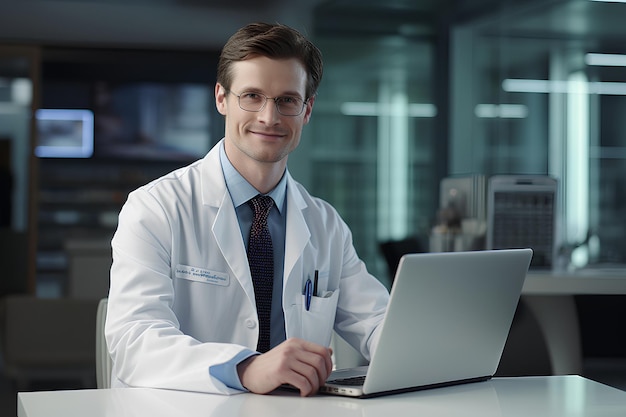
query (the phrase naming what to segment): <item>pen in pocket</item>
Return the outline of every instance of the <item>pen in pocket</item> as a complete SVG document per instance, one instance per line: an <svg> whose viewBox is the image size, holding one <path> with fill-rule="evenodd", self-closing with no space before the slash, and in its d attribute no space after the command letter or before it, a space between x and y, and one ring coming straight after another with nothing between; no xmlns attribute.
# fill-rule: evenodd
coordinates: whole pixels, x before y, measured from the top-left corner
<svg viewBox="0 0 626 417"><path fill-rule="evenodd" d="M313 290L313 285L310 278L308 278L305 284L304 291L303 293L305 297L305 307L307 311L310 309L311 302Z"/></svg>

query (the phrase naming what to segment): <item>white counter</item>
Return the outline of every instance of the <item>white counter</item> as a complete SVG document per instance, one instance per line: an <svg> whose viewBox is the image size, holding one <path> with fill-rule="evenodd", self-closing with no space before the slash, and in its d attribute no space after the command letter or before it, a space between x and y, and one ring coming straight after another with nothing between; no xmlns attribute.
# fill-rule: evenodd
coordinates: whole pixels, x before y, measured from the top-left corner
<svg viewBox="0 0 626 417"><path fill-rule="evenodd" d="M550 357L554 375L582 374L582 351L577 310L574 299L574 295L621 295L626 294L626 269L587 269L574 272L530 271L527 276L522 291L523 300L536 317L542 330Z"/></svg>
<svg viewBox="0 0 626 417"><path fill-rule="evenodd" d="M530 271L527 276L522 293L528 295L605 295L626 294L626 269L606 269L596 270L590 269L570 273L566 272L536 271Z"/></svg>

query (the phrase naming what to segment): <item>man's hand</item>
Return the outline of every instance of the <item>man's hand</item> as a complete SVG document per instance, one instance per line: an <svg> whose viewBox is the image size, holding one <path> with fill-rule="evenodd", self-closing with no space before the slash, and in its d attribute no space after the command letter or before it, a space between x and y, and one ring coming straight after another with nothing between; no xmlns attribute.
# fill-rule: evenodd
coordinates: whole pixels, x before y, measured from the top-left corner
<svg viewBox="0 0 626 417"><path fill-rule="evenodd" d="M243 386L253 393L264 394L269 392L284 384L290 384L298 389L302 396L308 396L316 393L332 371L331 349L317 344L300 339L293 338L287 340L264 354L251 357L239 364L237 368L240 380Z"/></svg>

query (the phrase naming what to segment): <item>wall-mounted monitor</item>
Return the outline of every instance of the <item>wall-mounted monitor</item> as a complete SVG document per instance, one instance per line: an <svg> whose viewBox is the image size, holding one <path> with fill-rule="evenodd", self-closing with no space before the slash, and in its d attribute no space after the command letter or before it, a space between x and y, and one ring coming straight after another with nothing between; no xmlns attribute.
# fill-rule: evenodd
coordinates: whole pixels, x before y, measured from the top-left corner
<svg viewBox="0 0 626 417"><path fill-rule="evenodd" d="M37 143L34 151L36 156L44 158L88 158L93 155L94 145L94 118L92 110L60 109L38 109L36 113Z"/></svg>

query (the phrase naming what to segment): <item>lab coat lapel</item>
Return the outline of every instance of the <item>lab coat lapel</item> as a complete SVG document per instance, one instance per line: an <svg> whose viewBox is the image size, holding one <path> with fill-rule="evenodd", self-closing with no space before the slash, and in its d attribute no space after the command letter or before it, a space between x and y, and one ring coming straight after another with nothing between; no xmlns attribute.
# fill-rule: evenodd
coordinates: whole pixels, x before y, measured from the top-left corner
<svg viewBox="0 0 626 417"><path fill-rule="evenodd" d="M285 246L284 285L286 288L288 281L292 276L293 268L301 257L306 246L310 239L310 231L303 215L303 210L308 206L297 189L295 182L287 172L288 177L287 188L287 208L286 237ZM298 280L297 284L299 287L300 283Z"/></svg>
<svg viewBox="0 0 626 417"><path fill-rule="evenodd" d="M255 305L254 296L254 291L245 248L235 210L224 180L219 159L219 142L209 153L203 162L202 188L203 204L212 210L217 211L212 227L213 236L222 254L239 283L246 293L249 300L253 306Z"/></svg>
<svg viewBox="0 0 626 417"><path fill-rule="evenodd" d="M215 239L226 261L249 298L253 305L255 304L254 297L254 291L250 271L247 260L247 256L233 204L229 194L225 193L222 205L219 208L212 228Z"/></svg>

